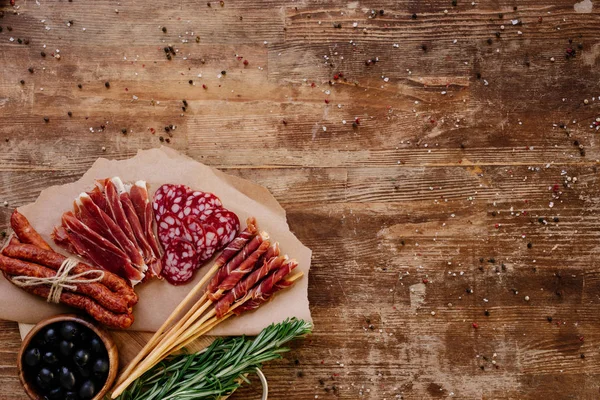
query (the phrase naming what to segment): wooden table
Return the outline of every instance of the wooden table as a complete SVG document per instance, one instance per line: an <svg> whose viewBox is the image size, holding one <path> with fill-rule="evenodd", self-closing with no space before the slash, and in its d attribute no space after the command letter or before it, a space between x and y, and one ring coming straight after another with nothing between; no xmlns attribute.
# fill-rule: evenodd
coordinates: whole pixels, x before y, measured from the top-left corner
<svg viewBox="0 0 600 400"><path fill-rule="evenodd" d="M600 395L600 318L599 212L598 133L593 126L600 115L600 14L590 1L489 1L389 1L211 1L48 1L16 0L16 8L3 0L0 39L0 195L2 227L6 227L11 209L34 200L42 188L75 180L99 157L127 158L141 148L169 145L202 162L267 186L287 210L291 229L314 251L309 294L315 325L313 337L297 343L285 358L264 368L271 385L271 399L341 399L506 398L597 399ZM2 399L24 399L14 364L20 340L15 322L0 322L0 383ZM259 384L236 392L234 399L259 399ZM169 61L163 48L171 45L176 54Z"/></svg>

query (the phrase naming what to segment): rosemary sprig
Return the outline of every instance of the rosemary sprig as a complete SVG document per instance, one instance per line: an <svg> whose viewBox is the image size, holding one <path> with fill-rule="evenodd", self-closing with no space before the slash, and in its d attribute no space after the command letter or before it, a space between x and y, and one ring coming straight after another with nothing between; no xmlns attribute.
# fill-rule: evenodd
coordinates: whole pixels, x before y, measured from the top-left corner
<svg viewBox="0 0 600 400"><path fill-rule="evenodd" d="M288 342L311 332L313 326L306 321L293 318L266 328L254 339L247 339L243 336L216 340L207 348L197 353L177 355L168 358L144 374L116 399L121 400L167 400L206 399L217 400L232 393L240 386L242 381L249 382L245 375L253 372L265 362L278 358L290 349L282 346Z"/></svg>

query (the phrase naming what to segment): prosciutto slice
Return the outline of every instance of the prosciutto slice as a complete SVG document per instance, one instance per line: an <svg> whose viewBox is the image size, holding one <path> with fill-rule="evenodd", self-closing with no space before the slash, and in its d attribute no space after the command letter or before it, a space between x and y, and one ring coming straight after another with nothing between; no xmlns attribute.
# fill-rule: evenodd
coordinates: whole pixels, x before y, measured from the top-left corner
<svg viewBox="0 0 600 400"><path fill-rule="evenodd" d="M83 192L76 201L79 207L81 214L85 212L89 213L90 217L100 226L101 232L95 232L110 241L114 245L119 247L128 256L131 261L132 265L136 267L143 275L145 271L146 267L140 251L137 247L127 236L111 217L99 208L96 203L92 201L91 197Z"/></svg>
<svg viewBox="0 0 600 400"><path fill-rule="evenodd" d="M153 229L153 221L154 223L152 204L149 197L147 186L145 181L138 181L130 188L130 194L131 200L145 235L148 243L152 249L154 254L158 258L162 257L159 245ZM154 271L157 277L160 273L160 264L153 266L159 268L159 269Z"/></svg>
<svg viewBox="0 0 600 400"><path fill-rule="evenodd" d="M156 274L156 270L160 270L160 261L155 255L150 245L147 240L129 194L125 191L120 194L120 202L126 217L134 236L139 249L141 250L145 264L149 267L146 279ZM158 267L154 264L158 263Z"/></svg>
<svg viewBox="0 0 600 400"><path fill-rule="evenodd" d="M91 229L77 218L71 211L64 213L62 217L62 223L70 244L76 251L81 256L89 260L95 264L105 269L129 280L134 285L142 280L144 276L140 271L133 267L128 257L123 251Z"/></svg>

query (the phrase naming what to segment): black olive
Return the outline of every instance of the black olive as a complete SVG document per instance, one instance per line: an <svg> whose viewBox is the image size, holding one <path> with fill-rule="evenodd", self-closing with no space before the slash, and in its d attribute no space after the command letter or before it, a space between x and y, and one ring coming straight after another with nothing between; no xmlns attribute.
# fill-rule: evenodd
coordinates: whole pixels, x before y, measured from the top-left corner
<svg viewBox="0 0 600 400"><path fill-rule="evenodd" d="M86 348L89 348L90 344L91 336L87 329L84 328L78 336L78 341L80 345Z"/></svg>
<svg viewBox="0 0 600 400"><path fill-rule="evenodd" d="M40 389L45 390L50 386L49 383L46 382L41 379L40 375L37 375L35 379L36 384Z"/></svg>
<svg viewBox="0 0 600 400"><path fill-rule="evenodd" d="M70 390L74 388L76 384L76 380L75 376L68 367L61 367L59 374L59 380L62 387L68 390Z"/></svg>
<svg viewBox="0 0 600 400"><path fill-rule="evenodd" d="M48 392L47 398L51 400L63 400L64 398L64 393L63 388L59 387L56 387Z"/></svg>
<svg viewBox="0 0 600 400"><path fill-rule="evenodd" d="M52 345L56 343L58 339L58 335L57 330L52 327L48 327L43 334L44 342L49 345Z"/></svg>
<svg viewBox="0 0 600 400"><path fill-rule="evenodd" d="M74 346L73 342L68 341L66 340L62 340L59 344L59 350L62 356L68 357L72 355Z"/></svg>
<svg viewBox="0 0 600 400"><path fill-rule="evenodd" d="M73 359L76 365L82 367L86 365L89 362L90 354L87 350L81 349L80 349L75 352Z"/></svg>
<svg viewBox="0 0 600 400"><path fill-rule="evenodd" d="M65 395L64 400L78 400L79 398L76 392L68 391L70 392L66 392Z"/></svg>
<svg viewBox="0 0 600 400"><path fill-rule="evenodd" d="M93 382L94 381L89 380L84 382L81 386L79 390L79 396L83 399L92 399L95 394L95 386Z"/></svg>
<svg viewBox="0 0 600 400"><path fill-rule="evenodd" d="M54 373L50 370L47 368L42 368L38 374L38 376L43 382L48 383L52 382L54 379Z"/></svg>
<svg viewBox="0 0 600 400"><path fill-rule="evenodd" d="M104 358L100 358L95 361L92 369L95 375L98 376L103 376L108 372L109 368L109 364L108 360Z"/></svg>
<svg viewBox="0 0 600 400"><path fill-rule="evenodd" d="M49 365L54 365L58 360L57 356L56 355L53 351L48 351L43 354L42 358L44 362L45 363Z"/></svg>
<svg viewBox="0 0 600 400"><path fill-rule="evenodd" d="M60 333L63 338L63 339L71 341L77 336L79 330L76 324L72 322L66 322L64 323L63 323L60 329Z"/></svg>
<svg viewBox="0 0 600 400"><path fill-rule="evenodd" d="M91 372L90 368L86 367L81 367L76 365L75 368L77 373L79 377L85 378L89 378L91 376Z"/></svg>
<svg viewBox="0 0 600 400"><path fill-rule="evenodd" d="M92 351L97 354L105 352L105 348L104 344L100 338L96 336L95 336L91 338L90 343Z"/></svg>
<svg viewBox="0 0 600 400"><path fill-rule="evenodd" d="M24 355L23 360L25 364L32 367L38 365L40 361L41 357L41 354L38 348L29 348L31 349L27 349Z"/></svg>

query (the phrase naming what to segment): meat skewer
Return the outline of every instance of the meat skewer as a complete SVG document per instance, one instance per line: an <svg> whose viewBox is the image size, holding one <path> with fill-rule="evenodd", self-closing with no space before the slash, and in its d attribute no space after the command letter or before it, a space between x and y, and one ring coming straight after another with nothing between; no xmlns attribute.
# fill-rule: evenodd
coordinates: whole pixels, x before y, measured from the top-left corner
<svg viewBox="0 0 600 400"><path fill-rule="evenodd" d="M138 365L151 351L167 333L175 332L181 329L187 329L206 309L212 303L206 301L208 291L212 283L215 289L218 283L213 283L217 274L220 269L234 258L256 234L257 230L256 225L256 220L250 217L247 221L247 226L221 253L216 259L210 269L182 301L141 350L121 374L117 384L121 384L133 371ZM171 326L176 319L181 314L203 289L204 285L212 278L205 293L201 296L178 322Z"/></svg>

